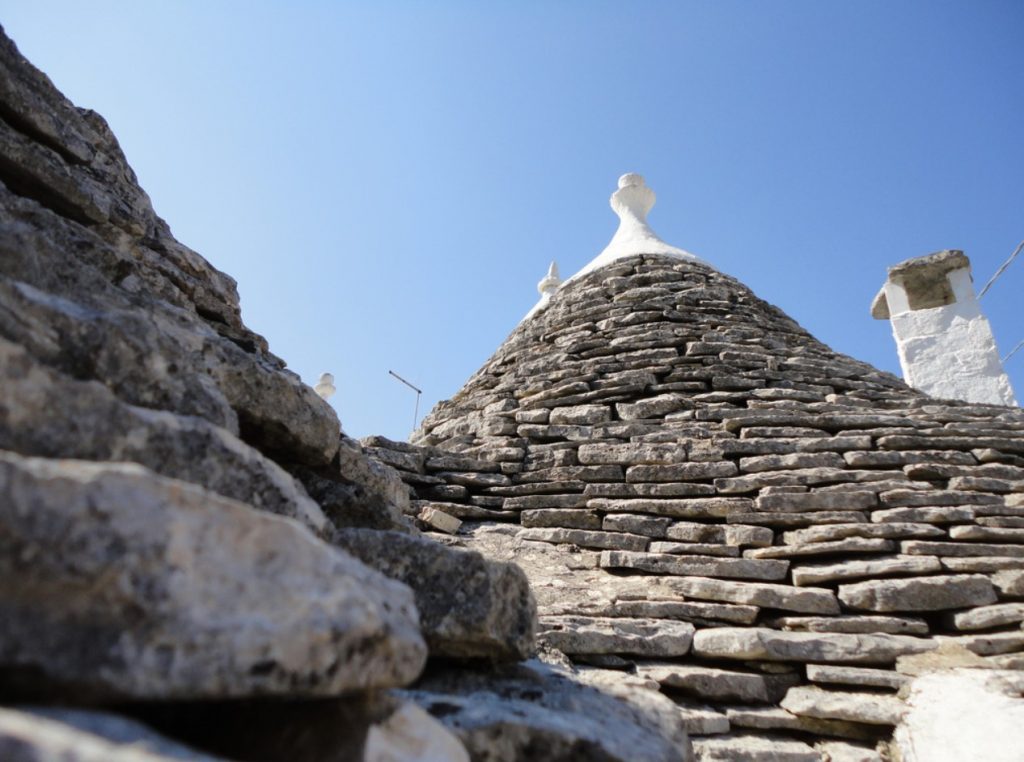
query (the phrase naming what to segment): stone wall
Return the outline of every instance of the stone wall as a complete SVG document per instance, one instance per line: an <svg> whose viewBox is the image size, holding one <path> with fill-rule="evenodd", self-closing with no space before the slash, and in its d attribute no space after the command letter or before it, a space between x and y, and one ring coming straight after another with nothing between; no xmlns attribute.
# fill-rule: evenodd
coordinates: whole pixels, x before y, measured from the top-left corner
<svg viewBox="0 0 1024 762"><path fill-rule="evenodd" d="M961 655L960 666L1017 669L1024 665L1024 413L1019 409L941 401L913 391L893 377L830 350L734 280L705 265L658 257L633 257L589 274L559 291L545 310L523 323L453 398L438 405L416 436L419 446L364 439L369 452L396 467L416 493L409 512L442 511L464 522L450 541L520 564L529 577L540 607L540 641L604 680L638 681L678 702L700 759L877 759L905 710L901 696L910 679L900 660L939 649Z"/></svg>

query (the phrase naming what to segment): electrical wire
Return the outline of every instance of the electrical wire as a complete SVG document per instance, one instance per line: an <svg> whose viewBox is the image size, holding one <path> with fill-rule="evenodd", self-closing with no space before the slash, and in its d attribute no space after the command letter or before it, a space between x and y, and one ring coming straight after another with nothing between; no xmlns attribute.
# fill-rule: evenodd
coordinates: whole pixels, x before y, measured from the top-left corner
<svg viewBox="0 0 1024 762"><path fill-rule="evenodd" d="M1024 340L1022 340L1001 360L1004 364L1019 350L1024 346Z"/></svg>
<svg viewBox="0 0 1024 762"><path fill-rule="evenodd" d="M985 294L1004 272L1024 247L1024 241L1022 241L1016 248L1010 256L998 269L978 294L978 300L985 295Z"/></svg>

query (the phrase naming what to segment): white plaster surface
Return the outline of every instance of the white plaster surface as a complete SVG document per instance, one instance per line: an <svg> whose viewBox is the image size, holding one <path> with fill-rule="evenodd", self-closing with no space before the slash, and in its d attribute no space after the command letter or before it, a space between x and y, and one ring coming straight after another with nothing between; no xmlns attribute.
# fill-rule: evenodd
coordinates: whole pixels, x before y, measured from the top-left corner
<svg viewBox="0 0 1024 762"><path fill-rule="evenodd" d="M911 685L907 702L909 710L895 732L894 741L904 762L1020 762L1024 757L1024 700L1021 696L1024 678L1020 672L959 669L925 675L916 679Z"/></svg>
<svg viewBox="0 0 1024 762"><path fill-rule="evenodd" d="M662 241L647 223L646 217L655 203L655 193L646 185L642 176L635 173L629 173L619 178L617 191L612 194L609 203L620 219L619 227L607 247L595 258L567 280L571 281L621 258L639 254L661 254L694 261L703 261L692 254Z"/></svg>
<svg viewBox="0 0 1024 762"><path fill-rule="evenodd" d="M990 325L974 295L969 270L961 269L948 274L957 301L949 305L926 309L910 310L906 293L899 282L888 281L884 288L891 316L890 320L904 377L909 385L935 397L978 403L1016 406L1017 402L1001 361Z"/></svg>

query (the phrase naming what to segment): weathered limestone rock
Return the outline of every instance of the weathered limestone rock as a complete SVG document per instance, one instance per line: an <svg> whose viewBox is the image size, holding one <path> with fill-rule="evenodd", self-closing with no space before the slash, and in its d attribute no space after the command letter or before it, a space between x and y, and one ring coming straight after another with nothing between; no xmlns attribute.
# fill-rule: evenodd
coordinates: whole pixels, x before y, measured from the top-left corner
<svg viewBox="0 0 1024 762"><path fill-rule="evenodd" d="M840 610L838 599L831 590L818 588L798 589L781 584L738 582L695 577L685 577L670 579L671 588L684 595L700 599L721 601L814 614L838 614Z"/></svg>
<svg viewBox="0 0 1024 762"><path fill-rule="evenodd" d="M699 762L821 762L821 755L809 745L801 741L751 733L736 732L724 735L695 739L692 746Z"/></svg>
<svg viewBox="0 0 1024 762"><path fill-rule="evenodd" d="M484 759L496 762L544 762L548 760L588 759L625 762L641 759L653 762L689 762L693 756L678 711L661 702L624 700L575 681L568 673L533 661L495 673L448 670L422 679L412 690L399 692L442 721L463 743L473 759Z"/></svg>
<svg viewBox="0 0 1024 762"><path fill-rule="evenodd" d="M0 667L12 681L25 670L32 680L19 688L70 697L79 694L128 698L219 698L250 695L335 695L344 691L405 684L417 676L426 656L411 592L318 540L296 524L181 482L165 479L137 465L42 460L0 454L0 608Z"/></svg>
<svg viewBox="0 0 1024 762"><path fill-rule="evenodd" d="M744 557L761 559L768 558L800 558L810 556L855 553L882 553L889 552L895 549L895 545L891 540L867 538L850 537L845 539L828 542L818 542L794 545L785 545L752 549L744 552Z"/></svg>
<svg viewBox="0 0 1024 762"><path fill-rule="evenodd" d="M547 646L569 654L625 654L652 657L672 657L686 655L690 650L695 628L689 622L619 617L610 618L571 616L543 616L540 621L539 640Z"/></svg>
<svg viewBox="0 0 1024 762"><path fill-rule="evenodd" d="M520 659L529 657L533 652L536 627L536 606L525 575L513 564L490 560L473 551L447 547L425 538L391 532L351 529L338 531L336 543L371 567L413 589L420 614L421 625L432 655L463 658Z"/></svg>
<svg viewBox="0 0 1024 762"><path fill-rule="evenodd" d="M801 680L795 673L775 675L734 671L702 666L653 662L639 665L637 669L638 675L655 680L663 686L687 692L706 700L729 700L748 703L776 703L785 695L787 690Z"/></svg>
<svg viewBox="0 0 1024 762"><path fill-rule="evenodd" d="M1012 762L1019 759L1024 743L1024 706L1018 674L983 670L960 669L921 676L911 684L907 699L908 711L903 721L896 730L893 743L904 762L962 762L966 760L984 760L988 762Z"/></svg>
<svg viewBox="0 0 1024 762"><path fill-rule="evenodd" d="M659 574L666 574L682 576L695 575L743 579L766 580L778 580L785 577L788 566L787 561L695 557L691 556L683 557L667 554L620 551L603 551L601 555L601 567L606 568L624 568L641 570Z"/></svg>
<svg viewBox="0 0 1024 762"><path fill-rule="evenodd" d="M455 735L423 709L412 703L405 703L385 720L370 727L363 751L362 762L418 762L424 760L440 762L470 762L469 754Z"/></svg>
<svg viewBox="0 0 1024 762"><path fill-rule="evenodd" d="M1024 603L1004 603L987 606L983 606L954 614L952 618L954 627L959 630L979 630L1024 622Z"/></svg>
<svg viewBox="0 0 1024 762"><path fill-rule="evenodd" d="M69 710L40 712L27 709L0 708L0 758L10 762L50 762L56 760L63 762L218 762L223 758L210 756L170 740L142 724L113 714Z"/></svg>
<svg viewBox="0 0 1024 762"><path fill-rule="evenodd" d="M996 601L996 595L990 580L982 575L946 575L920 578L877 580L839 586L838 594L840 599L845 605L855 609L884 612L934 611L987 605Z"/></svg>
<svg viewBox="0 0 1024 762"><path fill-rule="evenodd" d="M844 615L831 617L801 617L787 616L776 619L773 624L787 630L817 632L834 632L855 634L860 633L875 633L927 635L929 631L928 624L924 619L912 617L859 615Z"/></svg>
<svg viewBox="0 0 1024 762"><path fill-rule="evenodd" d="M829 762L885 762L884 758L875 749L865 746L835 741L817 742L813 747Z"/></svg>
<svg viewBox="0 0 1024 762"><path fill-rule="evenodd" d="M862 686L899 689L909 682L907 678L888 670L841 666L808 664L807 669L807 678L816 683Z"/></svg>
<svg viewBox="0 0 1024 762"><path fill-rule="evenodd" d="M1000 593L1007 596L1024 596L1024 569L1008 569L1010 570L998 571L992 576L992 581Z"/></svg>
<svg viewBox="0 0 1024 762"><path fill-rule="evenodd" d="M724 623L743 624L752 624L757 618L759 611L758 607L715 603L668 600L628 600L629 593L623 593L623 598L595 611L605 612L610 616L663 619L675 619L702 624L720 624ZM652 595L656 596L662 593L654 591Z"/></svg>
<svg viewBox="0 0 1024 762"><path fill-rule="evenodd" d="M938 646L934 641L907 636L879 634L859 635L832 633L781 632L759 627L749 628L730 627L699 630L694 636L693 651L697 656L709 658L859 664L893 664L898 656L929 651Z"/></svg>
<svg viewBox="0 0 1024 762"><path fill-rule="evenodd" d="M904 574L928 574L942 571L942 566L937 558L925 556L894 556L877 559L845 561L838 563L795 566L792 570L793 583L798 586L815 585L832 581Z"/></svg>
<svg viewBox="0 0 1024 762"><path fill-rule="evenodd" d="M650 539L641 535L634 535L626 533L595 531L577 529L555 528L526 528L519 533L520 539L527 540L570 544L588 548L607 549L614 549L628 551L645 551Z"/></svg>
<svg viewBox="0 0 1024 762"><path fill-rule="evenodd" d="M449 534L456 534L463 523L458 519L432 507L428 506L423 509L417 517L421 521L433 528Z"/></svg>
<svg viewBox="0 0 1024 762"><path fill-rule="evenodd" d="M795 715L779 707L757 706L727 707L726 715L731 725L737 729L781 730L792 731L833 738L844 738L862 740L872 740L877 737L877 730L872 726L836 720L817 719L812 717Z"/></svg>
<svg viewBox="0 0 1024 762"><path fill-rule="evenodd" d="M68 379L31 358L22 348L0 337L0 448L28 455L96 460L128 460L140 463L165 476L195 483L224 496L234 498L271 512L295 518L320 535L327 531L327 520L319 506L310 499L292 477L277 465L224 429L197 418L123 404L101 383Z"/></svg>
<svg viewBox="0 0 1024 762"><path fill-rule="evenodd" d="M823 719L833 719L870 724L890 725L895 726L902 718L906 710L904 703L898 698L871 693L859 693L848 691L825 690L815 686L802 686L791 688L781 703L782 707L793 714Z"/></svg>

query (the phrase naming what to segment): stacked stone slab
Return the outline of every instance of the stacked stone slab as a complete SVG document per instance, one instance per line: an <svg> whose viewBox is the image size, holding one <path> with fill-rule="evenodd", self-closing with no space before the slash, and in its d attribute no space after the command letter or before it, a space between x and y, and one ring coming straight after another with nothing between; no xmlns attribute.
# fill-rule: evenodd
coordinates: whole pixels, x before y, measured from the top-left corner
<svg viewBox="0 0 1024 762"><path fill-rule="evenodd" d="M683 705L698 757L708 759L869 759L902 716L900 659L936 649L959 649L985 666L1020 668L1024 657L1024 414L1020 410L929 399L890 375L832 351L734 279L705 265L664 256L634 256L570 281L539 313L523 322L455 396L435 407L410 445L365 441L375 454L397 468L415 493L412 514L427 506L464 520L461 542L524 567L540 604L541 642L566 653L577 666L619 669L660 689Z"/></svg>
<svg viewBox="0 0 1024 762"><path fill-rule="evenodd" d="M602 759L631 760L629 739L641 742L648 758L676 762L690 758L685 731L667 704L594 688L572 677L571 669L527 660L535 651L536 605L519 567L430 540L410 525L408 489L396 473L342 434L335 413L242 323L234 281L177 241L152 208L103 119L68 102L0 32L0 758L88 760L212 759L321 761L566 759L581 748ZM485 708L449 731L427 712L453 717L455 702ZM517 710L526 690L545 708L528 715Z"/></svg>

